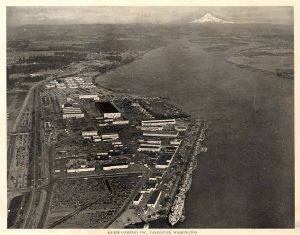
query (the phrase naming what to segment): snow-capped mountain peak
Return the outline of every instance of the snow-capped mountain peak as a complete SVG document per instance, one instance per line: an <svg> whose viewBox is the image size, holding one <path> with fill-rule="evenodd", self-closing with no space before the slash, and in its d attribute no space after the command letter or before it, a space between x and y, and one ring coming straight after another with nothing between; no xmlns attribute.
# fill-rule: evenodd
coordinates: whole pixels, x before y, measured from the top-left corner
<svg viewBox="0 0 300 235"><path fill-rule="evenodd" d="M189 23L233 23L235 22L226 21L216 17L209 13L205 14L204 16L197 20L195 20Z"/></svg>

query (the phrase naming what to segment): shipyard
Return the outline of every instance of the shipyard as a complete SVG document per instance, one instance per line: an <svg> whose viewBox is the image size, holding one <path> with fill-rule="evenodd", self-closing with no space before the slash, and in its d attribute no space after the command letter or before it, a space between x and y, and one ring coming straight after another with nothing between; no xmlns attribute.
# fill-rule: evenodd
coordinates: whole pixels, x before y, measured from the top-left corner
<svg viewBox="0 0 300 235"><path fill-rule="evenodd" d="M123 93L110 91L104 88L96 86L91 78L81 76L67 77L47 80L33 90L33 95L27 109L35 105L38 109L34 118L29 119L30 124L29 128L39 128L38 136L33 136L22 132L17 135L23 150L32 151L32 141L37 141L39 157L33 166L18 161L12 164L24 164L26 172L17 174L25 174L21 181L11 173L9 183L10 189L31 186L35 193L31 198L35 202L28 213L33 213L35 207L45 208L35 217L28 216L26 222L32 226L51 228L62 228L71 227L80 220L84 228L103 227L124 227L143 222L145 227L149 226L148 222L159 219L164 219L172 225L184 220L184 207L185 193L189 190L192 180L192 173L196 166L197 158L205 142L204 134L208 128L207 120L194 119L169 103L166 98L154 97L133 96ZM25 180L30 176L31 182Z"/></svg>
<svg viewBox="0 0 300 235"><path fill-rule="evenodd" d="M195 234L191 229L208 228L295 228L294 146L294 38L293 7L222 7L181 6L173 7L156 7L50 6L6 6L6 14L6 77L6 117L7 229L125 229L116 234L170 234L169 230L156 232L156 228L181 229L173 234ZM130 229L143 229L137 232Z"/></svg>

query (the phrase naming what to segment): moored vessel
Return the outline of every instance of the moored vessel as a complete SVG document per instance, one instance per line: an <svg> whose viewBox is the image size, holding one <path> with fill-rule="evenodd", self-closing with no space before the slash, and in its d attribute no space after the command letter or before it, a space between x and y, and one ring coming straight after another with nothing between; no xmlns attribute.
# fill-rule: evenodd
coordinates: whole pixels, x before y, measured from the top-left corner
<svg viewBox="0 0 300 235"><path fill-rule="evenodd" d="M184 207L185 198L185 194L179 193L176 197L176 198L172 207L171 213L169 215L169 221L172 226L173 226L182 218Z"/></svg>

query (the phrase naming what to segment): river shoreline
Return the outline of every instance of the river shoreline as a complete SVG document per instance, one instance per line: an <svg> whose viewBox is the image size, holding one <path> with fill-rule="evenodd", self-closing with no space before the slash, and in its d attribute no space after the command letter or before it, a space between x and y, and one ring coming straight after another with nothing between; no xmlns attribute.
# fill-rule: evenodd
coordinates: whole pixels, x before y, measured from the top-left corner
<svg viewBox="0 0 300 235"><path fill-rule="evenodd" d="M133 62L116 70L98 80L102 86L113 90L120 87L128 93L136 95L147 94L147 96L170 96L170 101L186 113L195 118L201 118L209 120L213 127L208 134L207 146L209 150L205 158L199 158L197 169L193 178L191 190L187 195L186 208L187 219L174 227L181 228L211 228L226 227L230 228L267 227L278 226L289 227L293 218L293 175L289 173L293 166L293 80L287 79L280 79L273 75L238 67L225 59L230 56L231 50L207 53L203 50L204 46L187 42L187 40L176 40L164 47L145 54L141 60ZM280 213L276 218L268 212L271 206L278 209ZM156 221L154 227L169 227L166 223ZM273 190L272 194L266 190L263 182L267 182ZM278 206L277 201L282 202L286 207ZM262 198L270 198L267 205ZM282 170L282 164L289 170ZM249 213L252 219L247 218ZM261 215L267 213L268 217ZM257 179L254 184L253 178Z"/></svg>

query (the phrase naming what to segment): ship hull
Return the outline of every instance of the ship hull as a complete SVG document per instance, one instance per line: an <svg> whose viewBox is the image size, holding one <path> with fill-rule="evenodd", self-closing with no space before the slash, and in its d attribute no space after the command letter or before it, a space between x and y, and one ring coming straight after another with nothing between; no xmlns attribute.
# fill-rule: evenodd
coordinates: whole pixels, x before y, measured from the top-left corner
<svg viewBox="0 0 300 235"><path fill-rule="evenodd" d="M169 223L173 226L180 220L183 214L184 206L185 195L183 194L178 194L176 198L172 207L173 211L169 214Z"/></svg>

